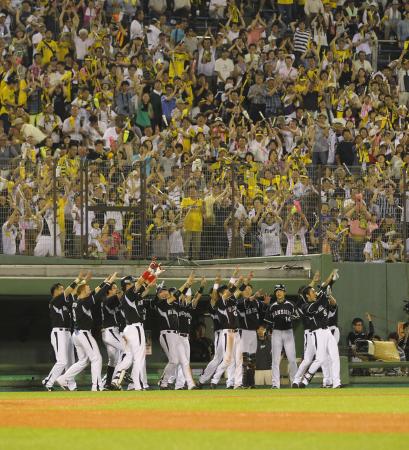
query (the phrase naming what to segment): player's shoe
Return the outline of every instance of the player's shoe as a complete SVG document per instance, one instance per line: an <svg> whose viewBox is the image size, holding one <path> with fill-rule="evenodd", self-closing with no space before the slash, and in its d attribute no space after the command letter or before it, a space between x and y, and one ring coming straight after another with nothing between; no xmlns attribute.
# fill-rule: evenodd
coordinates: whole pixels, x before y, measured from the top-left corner
<svg viewBox="0 0 409 450"><path fill-rule="evenodd" d="M324 384L320 387L323 388L328 388L326 389L331 388L334 386L330 385Z"/></svg>
<svg viewBox="0 0 409 450"><path fill-rule="evenodd" d="M306 388L308 386L302 382L299 384L299 388L302 389Z"/></svg>
<svg viewBox="0 0 409 450"><path fill-rule="evenodd" d="M51 386L47 386L48 379L47 381L47 379L43 379L41 383L45 390L49 392L54 391L54 388Z"/></svg>
<svg viewBox="0 0 409 450"><path fill-rule="evenodd" d="M193 387L188 388L188 390L198 390L197 386L195 385L191 386ZM183 388L179 389L176 390L183 390Z"/></svg>
<svg viewBox="0 0 409 450"><path fill-rule="evenodd" d="M273 385L271 388L272 389L280 389L278 387Z"/></svg>
<svg viewBox="0 0 409 450"><path fill-rule="evenodd" d="M118 379L114 380L112 380L110 387L111 390L116 391L121 391L122 389L122 387Z"/></svg>
<svg viewBox="0 0 409 450"><path fill-rule="evenodd" d="M196 384L196 386L198 389L202 389L204 387L204 383L203 385L199 380Z"/></svg>
<svg viewBox="0 0 409 450"><path fill-rule="evenodd" d="M294 389L298 389L299 387L300 386L296 383L292 383L292 386L290 386Z"/></svg>
<svg viewBox="0 0 409 450"><path fill-rule="evenodd" d="M167 386L159 385L159 390L169 390L169 387Z"/></svg>
<svg viewBox="0 0 409 450"><path fill-rule="evenodd" d="M210 389L217 389L217 384L213 383L210 384Z"/></svg>
<svg viewBox="0 0 409 450"><path fill-rule="evenodd" d="M63 389L61 390L68 390L68 386L66 381L62 378L64 377L59 377L56 379L56 383Z"/></svg>
<svg viewBox="0 0 409 450"><path fill-rule="evenodd" d="M236 386L232 389L237 390L243 389L245 388L241 385L237 386Z"/></svg>

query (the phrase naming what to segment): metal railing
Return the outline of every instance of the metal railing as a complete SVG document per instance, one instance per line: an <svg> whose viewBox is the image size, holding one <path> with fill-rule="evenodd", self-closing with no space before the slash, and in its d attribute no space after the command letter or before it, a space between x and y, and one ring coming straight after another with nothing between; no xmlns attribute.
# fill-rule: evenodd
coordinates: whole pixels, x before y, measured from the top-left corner
<svg viewBox="0 0 409 450"><path fill-rule="evenodd" d="M288 172L281 172L277 165L238 161L227 157L213 162L191 161L183 166L167 166L166 161L153 159L133 162L70 160L48 160L35 164L29 161L2 162L0 184L0 221L2 232L0 253L7 254L103 259L150 259L153 255L163 260L205 259L328 253L337 261L393 262L406 260L408 211L407 174L405 170L392 171L391 166L384 168L378 165L348 167L344 166L324 167L311 165L302 170L294 167Z"/></svg>

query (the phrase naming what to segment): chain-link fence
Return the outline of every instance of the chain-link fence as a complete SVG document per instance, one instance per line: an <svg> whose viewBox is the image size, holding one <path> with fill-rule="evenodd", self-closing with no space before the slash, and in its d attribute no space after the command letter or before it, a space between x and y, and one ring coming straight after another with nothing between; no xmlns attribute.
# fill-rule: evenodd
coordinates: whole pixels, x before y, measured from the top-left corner
<svg viewBox="0 0 409 450"><path fill-rule="evenodd" d="M406 260L408 211L409 202L406 171L378 165L353 167L339 166L331 167L309 166L302 172L295 167L288 171L276 166L258 164L250 160L245 162L224 157L214 161L191 160L181 165L165 159L149 158L131 163L112 159L92 161L76 159L46 159L35 163L28 158L24 161L1 161L0 196L0 221L2 229L1 253L11 255L59 256L99 259L148 259L155 256L162 260L204 259L325 253L332 254L334 261L398 262Z"/></svg>

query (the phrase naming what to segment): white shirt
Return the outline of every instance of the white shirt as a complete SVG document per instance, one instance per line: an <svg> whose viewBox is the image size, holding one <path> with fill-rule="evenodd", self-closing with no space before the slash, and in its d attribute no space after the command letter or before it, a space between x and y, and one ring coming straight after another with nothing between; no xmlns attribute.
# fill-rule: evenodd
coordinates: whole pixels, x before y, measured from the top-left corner
<svg viewBox="0 0 409 450"><path fill-rule="evenodd" d="M80 60L84 60L86 55L87 55L89 47L93 46L94 40L89 37L83 41L80 37L76 36L74 37L74 41L76 52L76 58Z"/></svg>
<svg viewBox="0 0 409 450"><path fill-rule="evenodd" d="M217 79L218 82L225 82L227 78L231 75L234 70L234 65L232 60L228 58L225 60L221 58L220 58L215 61L215 70L218 74Z"/></svg>
<svg viewBox="0 0 409 450"><path fill-rule="evenodd" d="M118 135L116 131L116 127L109 127L111 128L107 128L104 134L103 138L105 141L105 146L110 148L112 142L117 142L118 138Z"/></svg>
<svg viewBox="0 0 409 450"><path fill-rule="evenodd" d="M5 222L2 227L2 236L3 254L10 255L16 255L16 239L18 231L17 227L14 224L9 226L8 222Z"/></svg>
<svg viewBox="0 0 409 450"><path fill-rule="evenodd" d="M75 205L73 205L71 210L71 214L73 221L73 234L76 236L81 236L81 210ZM95 213L92 211L88 211L88 231L92 229L91 223L95 218ZM84 206L83 211L83 217L85 221L86 219L86 211ZM85 235L86 231L86 226L84 222L83 229L83 235Z"/></svg>
<svg viewBox="0 0 409 450"><path fill-rule="evenodd" d="M143 38L143 28L141 24L138 20L137 21L136 19L131 22L130 31L130 39L133 40L138 37Z"/></svg>
<svg viewBox="0 0 409 450"><path fill-rule="evenodd" d="M273 256L281 254L280 235L280 223L274 223L269 225L263 222L260 226L261 247L262 251L262 256Z"/></svg>

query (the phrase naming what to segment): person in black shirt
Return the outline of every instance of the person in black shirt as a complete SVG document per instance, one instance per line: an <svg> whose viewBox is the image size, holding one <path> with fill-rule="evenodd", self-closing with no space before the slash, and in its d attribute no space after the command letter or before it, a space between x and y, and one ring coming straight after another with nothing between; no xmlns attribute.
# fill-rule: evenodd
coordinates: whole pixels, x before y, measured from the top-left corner
<svg viewBox="0 0 409 450"><path fill-rule="evenodd" d="M345 129L343 133L344 140L338 143L336 149L336 159L338 164L341 165L345 164L348 166L353 166L356 162L356 149L353 142L352 137L351 130Z"/></svg>
<svg viewBox="0 0 409 450"><path fill-rule="evenodd" d="M358 340L371 340L375 333L371 315L367 312L366 315L368 322L368 331L366 331L364 327L364 322L362 318L357 317L353 319L352 324L352 331L348 334L347 338L348 354L350 361L355 362L360 362L363 360L357 356L355 342ZM351 374L355 376L360 376L369 375L368 370L364 369L352 369Z"/></svg>
<svg viewBox="0 0 409 450"><path fill-rule="evenodd" d="M334 337L328 327L328 311L330 306L333 306L337 303L331 294L327 295L327 287L331 285L338 277L337 271L333 271L330 275L328 285L325 282L318 292L311 286L305 288L303 295L307 301L307 303L304 309L304 314L308 315L311 319L311 329L316 350L315 358L305 374L302 381L298 387L305 388L309 383L318 369L324 365L329 355L331 360L332 372L332 388L340 388L340 365L338 347Z"/></svg>
<svg viewBox="0 0 409 450"><path fill-rule="evenodd" d="M72 326L71 319L71 310L73 298L72 294L80 282L85 279L85 275L80 272L76 279L66 288L60 283L53 284L50 290L51 294L51 298L49 302L49 309L51 325L51 341L55 354L56 362L47 377L41 381L43 385L48 391L54 390L52 389L57 378L75 362L74 354L74 350L71 333ZM76 385L74 381L67 386L71 390L76 389Z"/></svg>
<svg viewBox="0 0 409 450"><path fill-rule="evenodd" d="M101 330L102 340L106 346L108 358L107 372L106 373L104 387L108 389L110 388L115 369L119 361L121 355L125 350L125 343L119 331L118 321L117 318L120 313L120 300L118 294L118 287L114 282L109 289L106 295L102 300L101 304L102 320L102 325Z"/></svg>
<svg viewBox="0 0 409 450"><path fill-rule="evenodd" d="M180 339L179 332L179 301L182 294L186 289L190 288L194 281L193 271L187 280L179 289L171 288L169 289L164 286L159 287L157 291L156 308L160 321L160 343L168 359L168 363L165 368L159 384L160 389L168 389L168 384L176 372L178 366L180 363L189 390L197 388L193 380L188 361L183 358L184 352L183 345Z"/></svg>
<svg viewBox="0 0 409 450"><path fill-rule="evenodd" d="M237 308L237 299L242 295L242 291L236 286L240 286L249 284L248 280L243 283L243 279L241 276L238 281L231 279L229 285L223 285L218 288L218 292L220 297L216 302L215 306L217 310L221 329L222 329L222 339L224 347L224 355L222 363L220 364L211 380L211 387L215 388L221 377L229 366L232 364L234 368L234 375L230 370L228 382L234 383L234 389L242 388L243 370L243 364L242 343L239 330L240 326L239 319L239 314ZM231 387L227 383L227 388Z"/></svg>
<svg viewBox="0 0 409 450"><path fill-rule="evenodd" d="M284 348L289 367L289 380L291 386L297 371L296 354L292 323L293 320L296 316L295 308L293 304L285 298L286 292L284 284L277 284L274 289L274 296L275 300L269 307L266 313L264 320L272 330L271 338L272 356L272 388L280 389L280 365L282 349Z"/></svg>
<svg viewBox="0 0 409 450"><path fill-rule="evenodd" d="M243 354L243 387L253 388L255 385L255 363L257 347L257 330L260 324L260 310L261 306L259 302L259 293L253 294L252 286L249 284L240 288L240 290L244 287L241 297L238 302L238 310L240 315L242 348ZM251 281L252 273L248 280Z"/></svg>
<svg viewBox="0 0 409 450"><path fill-rule="evenodd" d="M255 375L255 386L264 385L268 385L271 383L272 375L272 369L271 371L272 363L271 340L267 338L266 334L266 330L264 326L260 325L257 331L257 343Z"/></svg>
<svg viewBox="0 0 409 450"><path fill-rule="evenodd" d="M170 385L175 381L175 390L179 390L184 389L185 383L186 381L183 372L183 364L188 365L190 371L190 347L189 338L192 319L192 314L196 307L202 295L206 281L205 278L202 278L200 288L193 297L190 287L186 289L186 293L182 292L178 302L179 310L179 337L180 343L178 348L181 353L180 356L180 362L174 377L169 380Z"/></svg>
<svg viewBox="0 0 409 450"><path fill-rule="evenodd" d="M132 389L137 390L145 390L149 388L147 383L146 368L146 345L144 327L143 325L146 318L146 308L147 302L145 298L148 293L150 288L155 282L156 278L147 284L142 276L136 280L131 276L126 276L121 279L121 287L124 293L121 303L121 307L125 317L126 325L123 331L123 335L125 340L125 353L123 358L116 367L114 376L111 385L113 389L121 389L121 385L127 371L132 365L131 379L132 377Z"/></svg>
<svg viewBox="0 0 409 450"><path fill-rule="evenodd" d="M216 278L213 286L210 293L210 298L209 313L213 321L214 335L214 354L213 359L209 362L204 371L199 378L198 387L200 387L207 383L212 377L218 367L221 363L223 359L224 353L224 349L223 340L221 336L222 332L218 316L217 310L215 306L217 301L219 297L218 288L220 287L222 280L219 274Z"/></svg>
<svg viewBox="0 0 409 450"><path fill-rule="evenodd" d="M77 287L77 298L74 300L72 309L74 325L73 341L78 355L78 361L71 366L63 375L57 378L56 382L64 389L68 388L69 384L73 382L76 376L86 368L89 362L91 363L92 391L99 391L103 389L101 377L102 363L102 357L99 350L98 345L91 332L94 324L92 313L92 307L99 302L107 292L116 278L116 272L105 279L104 282L92 291L87 282L91 275Z"/></svg>

